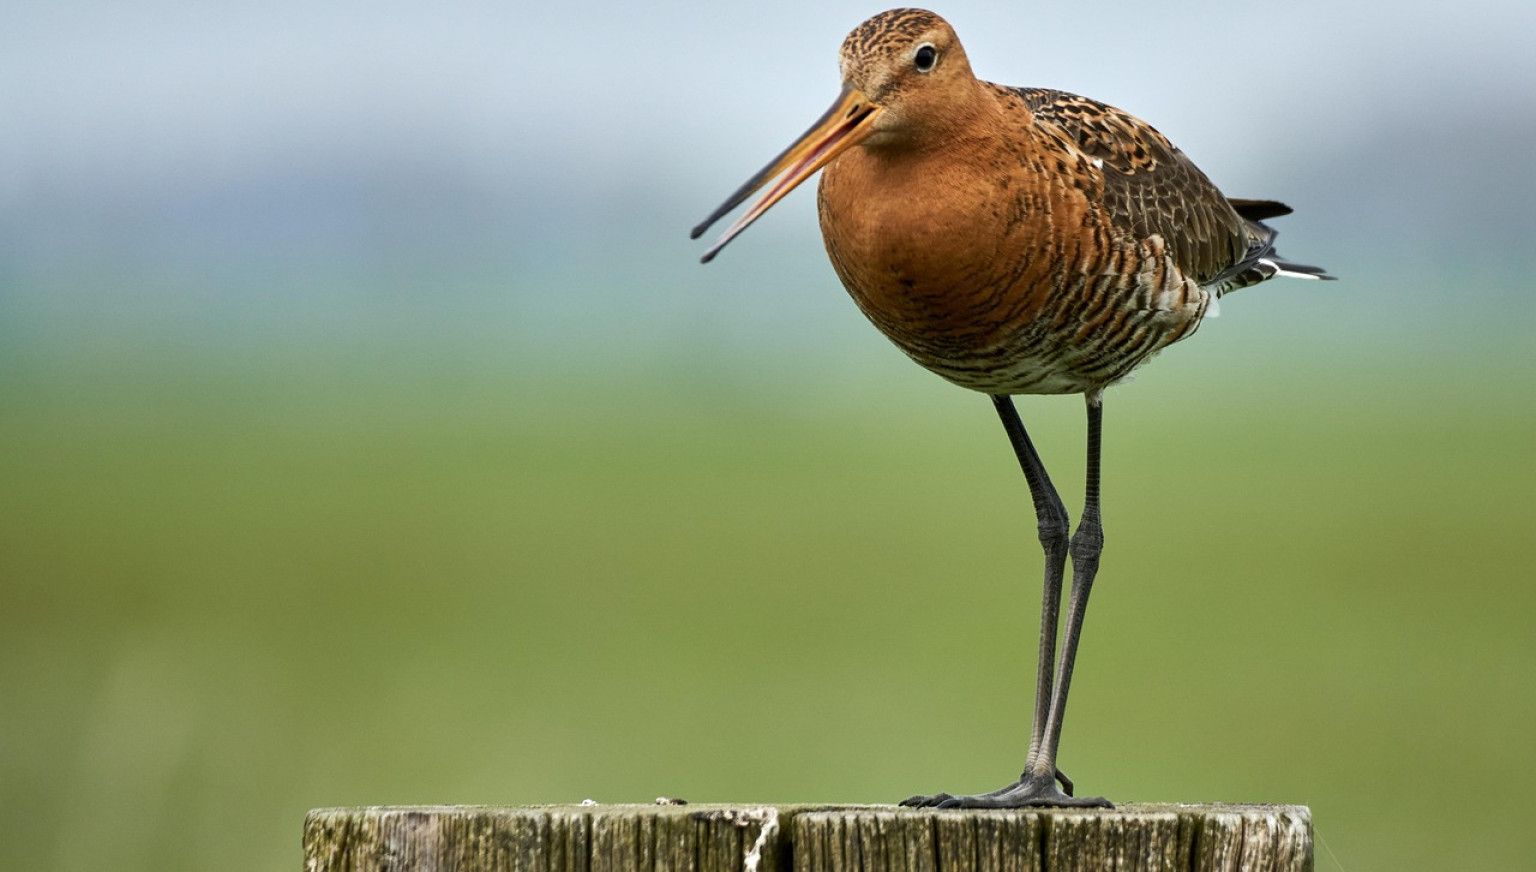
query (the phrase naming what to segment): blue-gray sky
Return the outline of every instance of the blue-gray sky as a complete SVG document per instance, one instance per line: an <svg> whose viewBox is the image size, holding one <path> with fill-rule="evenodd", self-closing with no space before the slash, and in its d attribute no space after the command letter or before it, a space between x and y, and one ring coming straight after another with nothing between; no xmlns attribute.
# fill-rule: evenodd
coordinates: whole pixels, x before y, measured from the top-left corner
<svg viewBox="0 0 1536 872"><path fill-rule="evenodd" d="M429 331L438 310L460 307L484 323L502 319L526 341L579 329L589 307L616 313L592 329L619 337L638 320L680 337L698 329L746 330L763 318L824 318L823 296L838 292L819 250L808 191L792 197L705 271L685 230L820 112L837 91L836 49L846 31L880 7L866 3L442 4L269 2L26 2L9 6L0 40L0 272L15 306L30 293L87 293L86 273L119 281L124 312L235 311L245 319L278 319L301 300L308 312L405 305ZM936 8L956 26L979 74L996 82L1060 86L1123 106L1166 131L1232 195L1285 198L1299 209L1283 226L1287 252L1351 274L1477 267L1513 275L1533 265L1523 230L1536 182L1527 160L1536 130L1536 5L1518 0L1465 4L1308 0L1283 6L1210 2L1059 4L952 2ZM766 287L700 315L717 283Z"/></svg>

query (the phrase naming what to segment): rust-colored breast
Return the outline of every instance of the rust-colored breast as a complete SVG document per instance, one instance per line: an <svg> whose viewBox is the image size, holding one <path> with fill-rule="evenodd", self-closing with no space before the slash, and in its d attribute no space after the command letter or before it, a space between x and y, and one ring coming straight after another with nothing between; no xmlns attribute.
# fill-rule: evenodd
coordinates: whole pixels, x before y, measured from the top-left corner
<svg viewBox="0 0 1536 872"><path fill-rule="evenodd" d="M1002 129L927 154L856 147L823 171L818 208L825 243L835 270L862 311L890 339L922 365L969 387L967 370L994 371L1004 364L1018 338L1039 323L1070 275L1090 271L1102 260L1108 237L1098 230L1088 180L1071 176L1065 155L1052 159L1033 143L1022 111Z"/></svg>
<svg viewBox="0 0 1536 872"><path fill-rule="evenodd" d="M959 385L992 393L1060 393L1096 390L1117 379L1161 347L1193 331L1206 307L1205 295L1179 266L1180 248L1121 219L1111 208L1118 195L1101 159L1085 151L1060 126L1037 123L1020 93L996 88L999 111L970 134L927 153L875 147L852 149L823 171L818 209L827 251L841 280L866 316L915 361Z"/></svg>

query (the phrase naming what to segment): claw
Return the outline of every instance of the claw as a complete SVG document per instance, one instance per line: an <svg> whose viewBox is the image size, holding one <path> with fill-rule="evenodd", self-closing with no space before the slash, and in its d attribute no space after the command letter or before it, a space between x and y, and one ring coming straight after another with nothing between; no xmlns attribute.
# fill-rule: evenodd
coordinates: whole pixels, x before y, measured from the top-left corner
<svg viewBox="0 0 1536 872"><path fill-rule="evenodd" d="M1066 796L1070 797L1074 796L1074 782L1063 772L1057 767L1054 774L1055 780L1060 783L1062 790Z"/></svg>

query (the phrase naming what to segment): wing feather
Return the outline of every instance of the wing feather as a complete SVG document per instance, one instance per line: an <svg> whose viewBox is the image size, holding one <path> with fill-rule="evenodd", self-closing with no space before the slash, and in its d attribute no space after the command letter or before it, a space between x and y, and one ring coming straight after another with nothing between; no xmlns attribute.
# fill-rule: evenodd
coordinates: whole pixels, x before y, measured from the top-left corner
<svg viewBox="0 0 1536 872"><path fill-rule="evenodd" d="M1031 110L1037 124L1053 125L1089 156L1101 160L1104 179L1103 203L1113 224L1140 240L1157 234L1162 237L1180 269L1203 285L1247 260L1258 239L1252 226L1193 162L1151 125L1115 107L1071 93L1041 88L1012 88Z"/></svg>

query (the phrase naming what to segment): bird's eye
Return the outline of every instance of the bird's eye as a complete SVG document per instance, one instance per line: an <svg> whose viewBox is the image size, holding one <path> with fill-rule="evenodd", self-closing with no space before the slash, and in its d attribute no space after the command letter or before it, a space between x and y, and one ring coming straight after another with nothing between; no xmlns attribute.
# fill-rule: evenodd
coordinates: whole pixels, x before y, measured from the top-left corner
<svg viewBox="0 0 1536 872"><path fill-rule="evenodd" d="M931 71L935 66L937 58L937 50L930 44L924 44L917 49L914 58L914 64L917 70L924 73Z"/></svg>

